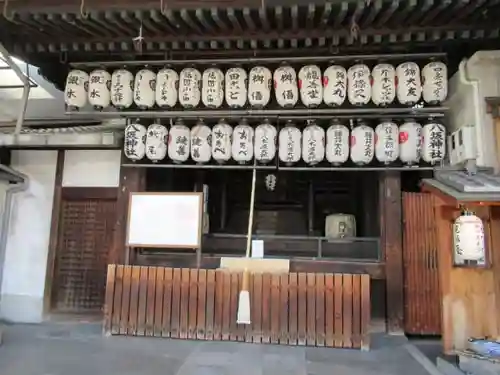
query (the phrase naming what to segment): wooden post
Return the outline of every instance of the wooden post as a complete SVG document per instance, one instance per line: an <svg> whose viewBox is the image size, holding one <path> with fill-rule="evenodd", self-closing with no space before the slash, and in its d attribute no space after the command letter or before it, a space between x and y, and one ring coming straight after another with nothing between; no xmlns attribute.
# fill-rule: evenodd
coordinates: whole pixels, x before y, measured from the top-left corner
<svg viewBox="0 0 500 375"><path fill-rule="evenodd" d="M402 334L404 325L403 263L402 250L402 238L401 179L400 172L394 171L390 171L380 174L380 205L381 245L386 267L386 275L387 329L388 333L393 334Z"/></svg>
<svg viewBox="0 0 500 375"><path fill-rule="evenodd" d="M116 214L116 218L114 226L113 242L109 251L108 260L108 264L123 264L128 257L126 253L128 250L125 245L129 204L129 196L131 192L139 192L144 191L145 183L145 168L139 168L123 167L122 165L120 172L120 184L118 193Z"/></svg>

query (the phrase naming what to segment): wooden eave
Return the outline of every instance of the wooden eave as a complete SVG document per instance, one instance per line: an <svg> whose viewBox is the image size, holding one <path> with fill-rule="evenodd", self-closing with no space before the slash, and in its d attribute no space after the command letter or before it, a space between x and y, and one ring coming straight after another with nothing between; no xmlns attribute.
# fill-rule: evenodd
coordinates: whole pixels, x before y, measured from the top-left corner
<svg viewBox="0 0 500 375"><path fill-rule="evenodd" d="M325 49L354 46L358 48L375 48L387 45L429 43L452 41L496 39L500 36L500 28L497 21L500 15L500 0L391 0L296 1L292 4L284 0L187 0L73 0L3 0L3 14L0 18L0 41L15 54L28 57L37 54L63 54L70 60L109 54L122 55L137 53L137 45L133 41L142 26L143 43L140 52L144 54L206 53L233 50L239 51Z"/></svg>

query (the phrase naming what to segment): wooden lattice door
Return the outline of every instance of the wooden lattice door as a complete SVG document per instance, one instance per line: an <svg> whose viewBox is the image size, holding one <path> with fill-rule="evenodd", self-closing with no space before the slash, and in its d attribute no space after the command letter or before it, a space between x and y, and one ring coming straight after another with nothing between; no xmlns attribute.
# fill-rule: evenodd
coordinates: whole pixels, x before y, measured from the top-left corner
<svg viewBox="0 0 500 375"><path fill-rule="evenodd" d="M438 257L438 243L435 228L432 200L432 195L423 193L403 193L403 215L404 221L403 244L405 314L405 330L406 334L425 335L441 335L441 298L439 284Z"/></svg>
<svg viewBox="0 0 500 375"><path fill-rule="evenodd" d="M61 208L54 274L54 282L52 292L52 309L58 312L96 312L102 309L104 301L108 252L112 239L116 205L116 201L107 199L81 199L77 200L63 200Z"/></svg>

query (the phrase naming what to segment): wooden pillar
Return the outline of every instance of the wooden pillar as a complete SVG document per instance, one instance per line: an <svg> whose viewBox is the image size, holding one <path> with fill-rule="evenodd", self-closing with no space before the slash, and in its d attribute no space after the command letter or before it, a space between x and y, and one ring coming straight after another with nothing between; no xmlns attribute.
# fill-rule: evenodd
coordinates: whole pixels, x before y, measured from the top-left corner
<svg viewBox="0 0 500 375"><path fill-rule="evenodd" d="M55 262L59 236L60 220L62 205L62 182L64 166L65 154L65 150L59 150L57 157L53 203L51 219L51 225L49 239L49 246L45 282L43 308L45 314L49 312L51 308L51 301L53 285Z"/></svg>
<svg viewBox="0 0 500 375"><path fill-rule="evenodd" d="M131 192L140 192L145 190L145 168L122 167L120 171L120 184L118 193L116 214L116 218L114 226L113 242L108 255L108 264L124 264L126 257L126 253L127 249L125 245L129 203L129 196Z"/></svg>
<svg viewBox="0 0 500 375"><path fill-rule="evenodd" d="M402 213L401 176L400 172L394 171L387 171L380 174L380 220L382 260L385 259L386 272L387 332L393 334L403 334L404 314L403 273L402 238Z"/></svg>

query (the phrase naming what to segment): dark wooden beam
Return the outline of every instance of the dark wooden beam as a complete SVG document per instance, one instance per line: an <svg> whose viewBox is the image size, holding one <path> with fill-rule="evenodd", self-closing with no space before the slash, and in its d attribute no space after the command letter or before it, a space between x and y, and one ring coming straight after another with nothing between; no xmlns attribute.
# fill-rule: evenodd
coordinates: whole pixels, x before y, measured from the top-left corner
<svg viewBox="0 0 500 375"><path fill-rule="evenodd" d="M62 182L64 165L65 151L59 149L57 156L53 202L49 240L49 246L45 282L43 306L44 315L45 314L49 313L51 308L51 304L54 274L55 262L59 236L60 226L60 219L62 204Z"/></svg>
<svg viewBox="0 0 500 375"><path fill-rule="evenodd" d="M127 168L121 167L120 174L120 183L117 200L116 218L114 226L113 241L108 254L108 263L123 264L126 260L126 252L127 250L125 245L128 215L129 197L131 192L139 192L144 190L145 182L145 170L140 168Z"/></svg>
<svg viewBox="0 0 500 375"><path fill-rule="evenodd" d="M379 201L381 217L381 244L385 260L386 270L387 320L387 329L389 333L398 334L403 332L404 306L403 277L402 220L402 212L401 176L400 172L391 172L380 173L380 201Z"/></svg>
<svg viewBox="0 0 500 375"><path fill-rule="evenodd" d="M118 195L118 188L108 187L63 187L61 193L62 199L67 200L78 200L97 199L101 199L116 200Z"/></svg>

